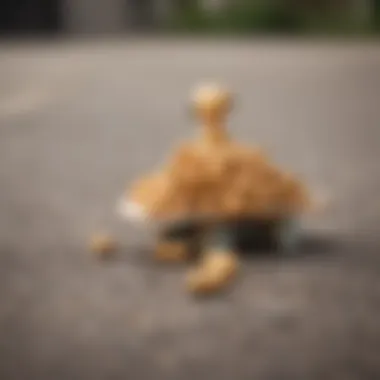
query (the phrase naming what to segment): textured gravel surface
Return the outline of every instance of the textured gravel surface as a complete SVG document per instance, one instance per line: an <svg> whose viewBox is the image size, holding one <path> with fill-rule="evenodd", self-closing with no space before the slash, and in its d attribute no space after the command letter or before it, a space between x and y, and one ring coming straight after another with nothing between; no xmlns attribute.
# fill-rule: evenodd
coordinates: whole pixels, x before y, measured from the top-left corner
<svg viewBox="0 0 380 380"><path fill-rule="evenodd" d="M380 45L373 43L307 43L179 41L131 41L59 43L51 45L0 44L0 380L152 379L245 379L249 380L380 379L380 329L380 169ZM193 121L187 118L187 96L193 84L209 78L223 81L240 95L230 129L240 138L263 147L278 162L302 176L317 191L331 196L331 208L305 221L305 228L314 241L305 242L301 254L293 258L258 256L246 261L240 280L228 294L207 301L193 300L183 292L184 268L154 266L149 259L150 237L146 232L118 222L114 215L114 204L128 182L163 159L173 144L197 131ZM105 230L115 234L124 247L110 262L97 262L85 248L92 233Z"/></svg>

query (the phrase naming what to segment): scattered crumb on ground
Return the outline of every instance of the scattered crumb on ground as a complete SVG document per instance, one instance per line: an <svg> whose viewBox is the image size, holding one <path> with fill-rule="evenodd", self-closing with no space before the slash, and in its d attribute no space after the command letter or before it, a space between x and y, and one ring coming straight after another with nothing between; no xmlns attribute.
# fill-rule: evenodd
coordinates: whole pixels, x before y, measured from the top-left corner
<svg viewBox="0 0 380 380"><path fill-rule="evenodd" d="M96 254L100 257L103 258L107 257L112 254L117 250L118 246L118 245L115 239L111 236L107 234L96 234L91 237L90 244L90 250Z"/></svg>

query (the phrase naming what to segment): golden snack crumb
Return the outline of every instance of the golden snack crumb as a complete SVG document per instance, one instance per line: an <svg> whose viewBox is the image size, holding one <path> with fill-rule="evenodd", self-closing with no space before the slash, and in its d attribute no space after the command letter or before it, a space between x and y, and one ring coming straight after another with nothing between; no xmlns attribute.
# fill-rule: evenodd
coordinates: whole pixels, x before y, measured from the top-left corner
<svg viewBox="0 0 380 380"><path fill-rule="evenodd" d="M181 144L160 171L144 176L134 184L129 195L131 199L145 207L153 218L170 218L179 215L206 215L216 217L243 217L247 215L259 217L274 217L301 213L308 209L310 200L308 192L301 181L277 167L260 151L235 141L228 133L225 127L225 121L231 109L232 96L228 91L217 85L201 87L195 95L194 104L202 125L202 136L191 142Z"/></svg>
<svg viewBox="0 0 380 380"><path fill-rule="evenodd" d="M186 260L188 255L187 246L185 243L177 242L172 242L160 241L157 245L155 252L155 259L159 261L174 262L182 262Z"/></svg>
<svg viewBox="0 0 380 380"><path fill-rule="evenodd" d="M215 252L207 253L200 264L200 266L190 271L188 275L186 284L189 291L195 294L205 294L217 291L226 287L235 276L238 270L239 263L237 258L233 253Z"/></svg>
<svg viewBox="0 0 380 380"><path fill-rule="evenodd" d="M194 217L212 221L237 220L246 218L265 219L293 217L303 213L309 209L310 205L309 193L301 181L280 168L260 151L234 140L229 134L226 128L227 117L232 108L233 101L231 93L221 87L212 85L200 88L195 95L193 106L196 114L200 120L201 134L198 138L180 145L168 159L161 169L143 176L134 183L126 195L127 200L141 205L152 221L188 220ZM239 269L239 262L234 252L205 251L198 267L190 271L186 280L187 289L194 294L212 293L223 289L232 282ZM181 243L159 241L154 254L155 258L162 261L183 262L187 256L186 247ZM107 253L110 249L107 239L95 239L94 244L94 252Z"/></svg>
<svg viewBox="0 0 380 380"><path fill-rule="evenodd" d="M115 252L117 248L117 244L115 240L110 236L106 234L97 234L93 236L92 237L90 241L90 250L94 253L98 255L99 257L103 258L107 257Z"/></svg>

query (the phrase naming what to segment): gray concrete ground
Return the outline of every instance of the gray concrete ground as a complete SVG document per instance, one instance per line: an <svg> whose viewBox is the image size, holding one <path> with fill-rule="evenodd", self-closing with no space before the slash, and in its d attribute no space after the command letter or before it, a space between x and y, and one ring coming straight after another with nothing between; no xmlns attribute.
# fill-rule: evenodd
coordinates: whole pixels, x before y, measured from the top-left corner
<svg viewBox="0 0 380 380"><path fill-rule="evenodd" d="M380 279L380 165L380 47L374 43L307 43L174 41L133 41L58 43L51 45L0 45L0 380L21 379L221 379L278 380L317 379L380 379ZM128 182L163 158L174 144L197 130L187 113L187 95L194 84L205 79L217 79L234 89L240 98L230 127L237 137L262 146L278 162L305 178L313 189L332 195L332 205L325 213L305 221L309 236L318 233L325 244L305 246L302 255L290 259L258 257L246 262L239 283L228 295L204 302L191 299L183 293L184 268L156 267L148 259L149 234L118 222L113 215L114 203ZM87 238L93 233L104 228L116 234L125 247L114 260L99 264L86 250Z"/></svg>

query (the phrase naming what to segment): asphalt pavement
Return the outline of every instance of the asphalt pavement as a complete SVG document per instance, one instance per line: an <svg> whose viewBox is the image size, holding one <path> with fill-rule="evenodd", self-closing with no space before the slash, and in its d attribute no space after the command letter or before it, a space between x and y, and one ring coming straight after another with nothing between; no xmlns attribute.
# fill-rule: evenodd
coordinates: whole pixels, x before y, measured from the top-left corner
<svg viewBox="0 0 380 380"><path fill-rule="evenodd" d="M130 40L0 44L0 380L167 379L327 380L332 379L359 380L380 379L380 169L380 45L374 42L322 42L174 40ZM230 131L238 138L260 147L279 164L302 177L314 192L330 198L329 208L304 220L306 240L298 256L288 257L259 255L245 260L239 282L226 294L206 301L194 300L184 292L185 267L157 266L149 258L152 236L135 226L121 223L114 214L116 200L135 177L161 163L173 146L197 132L197 122L191 119L188 107L189 92L197 83L210 80L221 82L237 94L236 110L230 121ZM99 231L111 232L123 246L114 259L101 263L86 250L89 237Z"/></svg>

